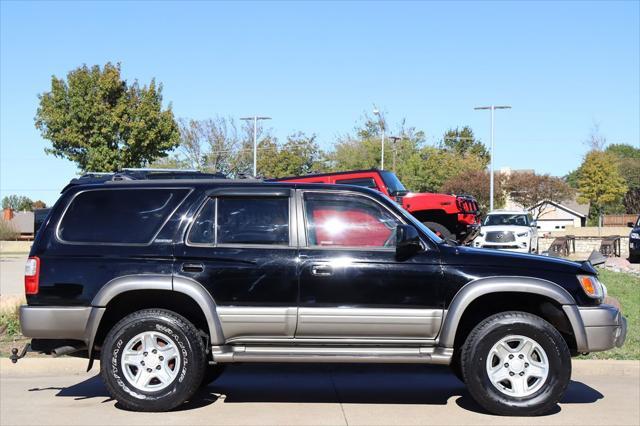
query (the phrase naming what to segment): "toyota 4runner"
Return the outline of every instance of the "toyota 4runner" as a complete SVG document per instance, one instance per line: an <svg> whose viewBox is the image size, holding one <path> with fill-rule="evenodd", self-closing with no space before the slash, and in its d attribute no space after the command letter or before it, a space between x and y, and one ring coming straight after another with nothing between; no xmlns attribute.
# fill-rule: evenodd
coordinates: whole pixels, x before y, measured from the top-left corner
<svg viewBox="0 0 640 426"><path fill-rule="evenodd" d="M68 185L46 219L32 247L25 271L26 305L19 310L23 335L32 337L31 346L13 357L16 362L28 349L49 354L73 354L100 361L101 375L110 394L125 408L142 411L167 411L194 397L198 388L215 380L226 364L236 362L339 362L448 364L478 403L492 413L507 415L536 415L549 411L560 399L570 379L572 355L605 350L624 344L627 322L617 308L602 303L606 292L591 264L516 253L491 251L450 245L428 229L421 222L379 192L355 186L216 179L105 180Z"/></svg>

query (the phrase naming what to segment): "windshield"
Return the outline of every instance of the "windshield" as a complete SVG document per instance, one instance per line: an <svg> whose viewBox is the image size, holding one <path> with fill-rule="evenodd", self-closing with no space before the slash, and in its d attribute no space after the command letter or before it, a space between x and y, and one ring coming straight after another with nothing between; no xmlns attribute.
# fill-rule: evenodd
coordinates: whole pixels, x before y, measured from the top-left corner
<svg viewBox="0 0 640 426"><path fill-rule="evenodd" d="M404 195L408 193L407 189L403 185L394 173L387 171L379 171L390 195L394 196L399 195Z"/></svg>
<svg viewBox="0 0 640 426"><path fill-rule="evenodd" d="M529 216L525 214L489 214L485 219L483 225L486 226L508 225L521 226L529 226L530 224Z"/></svg>

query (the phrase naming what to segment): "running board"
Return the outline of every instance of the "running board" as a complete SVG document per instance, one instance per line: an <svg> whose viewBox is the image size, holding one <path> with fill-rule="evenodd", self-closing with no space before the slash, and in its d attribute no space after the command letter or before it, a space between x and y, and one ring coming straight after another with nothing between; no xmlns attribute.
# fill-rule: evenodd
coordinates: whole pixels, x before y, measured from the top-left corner
<svg viewBox="0 0 640 426"><path fill-rule="evenodd" d="M335 347L285 347L263 346L226 346L212 346L213 361L217 363L248 362L280 362L319 363L323 362L332 363L416 363L449 365L454 349L437 347L407 348L375 348L369 347L363 348Z"/></svg>

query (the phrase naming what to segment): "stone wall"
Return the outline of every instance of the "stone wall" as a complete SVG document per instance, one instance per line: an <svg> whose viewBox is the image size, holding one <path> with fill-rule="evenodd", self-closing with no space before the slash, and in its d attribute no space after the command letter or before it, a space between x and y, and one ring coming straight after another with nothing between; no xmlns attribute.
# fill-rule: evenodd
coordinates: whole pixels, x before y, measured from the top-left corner
<svg viewBox="0 0 640 426"><path fill-rule="evenodd" d="M571 257L578 257L586 259L590 255L593 250L599 250L602 239L601 237L584 237L576 236L575 245L576 253L571 255ZM547 251L556 236L552 236L550 237L543 237L539 238L539 249L540 253ZM629 240L628 236L621 237L621 258L627 258L629 254Z"/></svg>

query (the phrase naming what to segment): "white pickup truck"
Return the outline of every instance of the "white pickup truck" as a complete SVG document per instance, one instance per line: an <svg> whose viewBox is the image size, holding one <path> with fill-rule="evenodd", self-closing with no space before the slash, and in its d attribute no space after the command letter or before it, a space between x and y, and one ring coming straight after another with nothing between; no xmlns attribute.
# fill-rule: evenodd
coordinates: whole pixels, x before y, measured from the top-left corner
<svg viewBox="0 0 640 426"><path fill-rule="evenodd" d="M481 227L480 232L473 242L474 247L490 248L527 253L538 253L538 234L537 225L529 213L525 211L501 210L496 210L489 213L484 220Z"/></svg>

